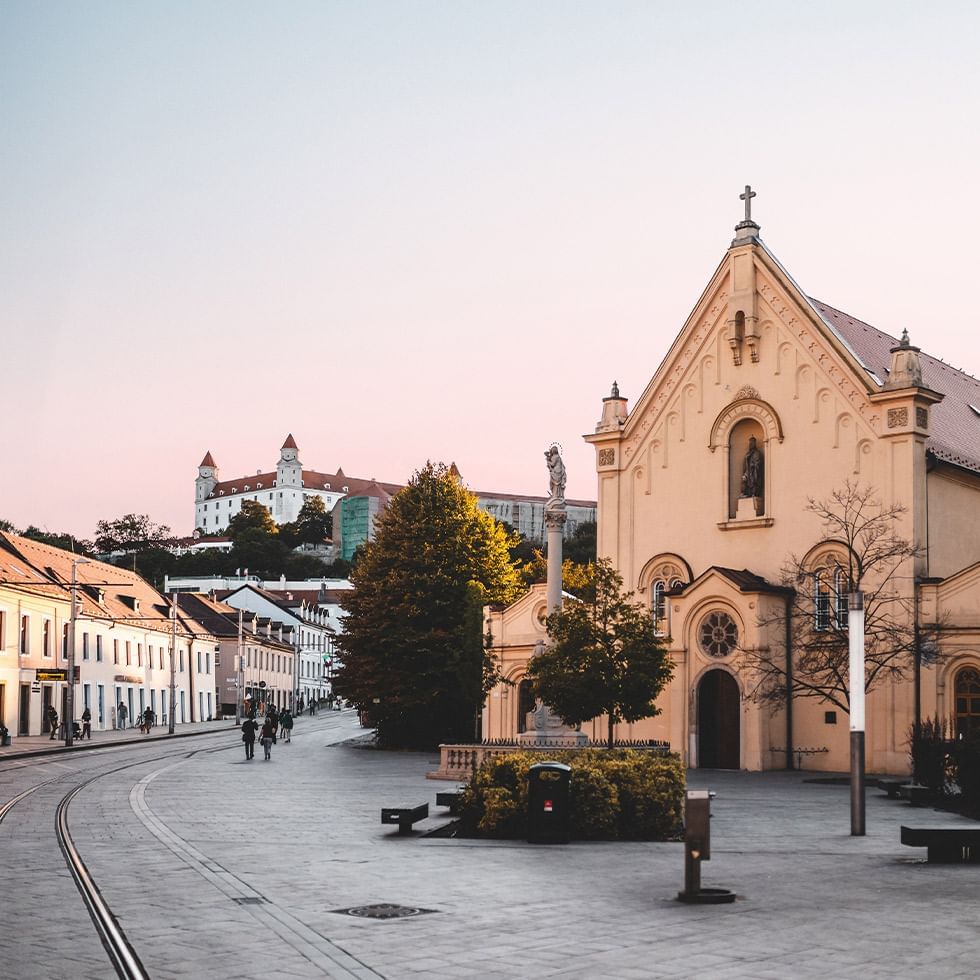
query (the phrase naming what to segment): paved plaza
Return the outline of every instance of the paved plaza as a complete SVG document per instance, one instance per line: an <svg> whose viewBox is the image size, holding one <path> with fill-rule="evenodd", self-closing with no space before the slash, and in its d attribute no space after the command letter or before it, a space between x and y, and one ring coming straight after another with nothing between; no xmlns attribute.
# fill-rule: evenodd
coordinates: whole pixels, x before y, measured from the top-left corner
<svg viewBox="0 0 980 980"><path fill-rule="evenodd" d="M738 901L725 907L690 907L674 901L683 883L683 849L680 843L580 843L552 847L422 836L449 821L434 804L435 793L454 785L425 779L437 765L437 754L381 752L365 746L353 712L303 718L290 745L277 744L271 761L246 761L234 727L183 740L32 759L0 758L0 805L34 782L53 780L12 809L0 827L0 854L7 882L0 945L4 978L113 976L51 836L51 809L83 766L87 776L128 764L84 787L70 807L70 828L82 856L152 978L476 978L719 978L974 977L977 973L977 900L980 866L929 866L922 852L899 845L899 825L968 824L964 819L886 799L869 790L866 838L851 838L847 786L803 782L806 774L690 772L690 786L715 789L712 860L703 866L704 885L734 888ZM410 838L380 824L380 808L429 801L431 815ZM387 920L357 918L338 910L385 902L427 911L411 917Z"/></svg>

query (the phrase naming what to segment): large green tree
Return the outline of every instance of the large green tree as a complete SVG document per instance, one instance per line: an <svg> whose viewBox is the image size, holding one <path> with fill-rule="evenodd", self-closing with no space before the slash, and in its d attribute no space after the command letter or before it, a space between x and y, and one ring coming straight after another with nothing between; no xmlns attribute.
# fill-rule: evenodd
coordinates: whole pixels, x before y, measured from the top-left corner
<svg viewBox="0 0 980 980"><path fill-rule="evenodd" d="M95 547L102 553L121 551L126 553L141 552L170 545L174 541L171 529L167 526L154 523L147 514L127 514L115 520L98 520L95 531Z"/></svg>
<svg viewBox="0 0 980 980"><path fill-rule="evenodd" d="M366 545L351 574L355 588L343 602L348 615L340 642L342 665L335 678L335 691L370 714L382 745L431 746L439 742L472 738L474 715L497 678L482 642L474 639L474 610L477 604L512 601L519 592L518 575L508 553L508 538L503 526L477 508L476 499L444 465L428 463L393 497L375 526L375 540Z"/></svg>
<svg viewBox="0 0 980 980"><path fill-rule="evenodd" d="M623 579L607 559L595 563L591 582L586 585L579 601L566 600L561 609L548 616L547 627L552 644L528 664L528 677L533 681L535 693L568 724L576 725L606 713L608 720L608 745L614 747L615 725L620 721L632 722L660 713L653 702L672 677L673 667L647 607L632 601L633 593L623 593Z"/></svg>

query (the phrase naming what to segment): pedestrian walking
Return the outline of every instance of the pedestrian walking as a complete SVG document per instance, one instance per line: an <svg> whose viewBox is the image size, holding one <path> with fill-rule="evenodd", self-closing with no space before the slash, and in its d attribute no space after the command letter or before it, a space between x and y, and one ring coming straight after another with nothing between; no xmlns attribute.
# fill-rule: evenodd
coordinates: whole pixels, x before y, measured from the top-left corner
<svg viewBox="0 0 980 980"><path fill-rule="evenodd" d="M145 734L149 734L151 728L153 723L153 713L151 708L148 705L142 715L141 724L141 728Z"/></svg>
<svg viewBox="0 0 980 980"><path fill-rule="evenodd" d="M312 696L311 696L309 704L309 714L312 718L315 712L315 702Z"/></svg>
<svg viewBox="0 0 980 980"><path fill-rule="evenodd" d="M124 730L126 726L126 722L128 714L128 710L126 706L123 702L120 702L117 712L118 722L118 726L120 730Z"/></svg>
<svg viewBox="0 0 980 980"><path fill-rule="evenodd" d="M291 732L294 723L292 715L287 707L282 712L279 720L281 729L281 733L286 744L291 743Z"/></svg>
<svg viewBox="0 0 980 980"><path fill-rule="evenodd" d="M81 717L82 721L82 732L81 737L91 740L91 711L87 706L83 712Z"/></svg>
<svg viewBox="0 0 980 980"><path fill-rule="evenodd" d="M271 759L271 748L275 738L275 728L270 718L267 717L261 730L260 741L263 747L264 753L264 760L267 761Z"/></svg>
<svg viewBox="0 0 980 980"><path fill-rule="evenodd" d="M251 760L254 755L254 746L259 725L249 716L242 724L242 739L245 746L245 750L246 760Z"/></svg>
<svg viewBox="0 0 980 980"><path fill-rule="evenodd" d="M55 740L58 732L58 721L59 717L54 705L49 705L48 710L48 720L51 730L50 740Z"/></svg>

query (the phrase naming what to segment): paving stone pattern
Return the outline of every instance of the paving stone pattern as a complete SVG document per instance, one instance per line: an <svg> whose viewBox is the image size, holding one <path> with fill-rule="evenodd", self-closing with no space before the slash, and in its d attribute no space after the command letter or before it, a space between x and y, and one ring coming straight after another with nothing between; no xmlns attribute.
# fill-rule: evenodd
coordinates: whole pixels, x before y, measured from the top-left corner
<svg viewBox="0 0 980 980"><path fill-rule="evenodd" d="M850 838L847 785L806 784L799 773L689 773L691 787L714 789L711 861L703 864L704 885L733 888L739 899L730 906L692 907L674 901L683 883L683 845L606 842L552 846L422 837L448 820L434 804L435 793L453 785L424 778L438 764L434 754L380 752L347 741L361 734L352 712L302 720L290 745L275 745L271 761L246 761L235 731L182 745L180 757L152 761L98 780L80 793L71 809L71 833L98 884L153 978L486 978L778 978L975 977L980 866L929 866L922 851L899 845L899 825L953 825L969 821L868 794L868 837ZM0 824L0 855L17 899L0 932L0 975L14 977L112 975L91 928L56 847L44 849L47 814L68 785L61 781L36 792ZM380 824L380 808L429 802L431 815L410 838ZM431 910L430 914L384 921L336 914L339 909L385 902ZM0 803L33 781L59 773L49 761L0 776ZM50 945L44 964L60 963L58 973L32 972L30 948ZM160 756L160 746L130 748L125 758Z"/></svg>

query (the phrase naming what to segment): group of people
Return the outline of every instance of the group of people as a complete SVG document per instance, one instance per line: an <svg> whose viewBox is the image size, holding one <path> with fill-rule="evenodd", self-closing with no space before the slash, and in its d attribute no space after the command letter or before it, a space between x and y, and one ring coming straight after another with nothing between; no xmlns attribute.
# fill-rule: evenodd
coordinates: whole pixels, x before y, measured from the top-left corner
<svg viewBox="0 0 980 980"><path fill-rule="evenodd" d="M282 737L285 743L289 743L294 722L292 714L288 708L284 708L280 713L274 705L270 705L260 729L253 709L242 723L242 740L244 744L246 760L251 760L254 756L254 748L257 735L264 752L264 760L271 760L271 746L276 743L278 737Z"/></svg>
<svg viewBox="0 0 980 980"><path fill-rule="evenodd" d="M78 722L73 722L73 737L78 739L87 738L91 741L91 710L86 706L82 713L82 723L80 728ZM59 716L57 711L53 705L49 705L47 711L47 718L51 732L49 741L57 738L59 734Z"/></svg>

